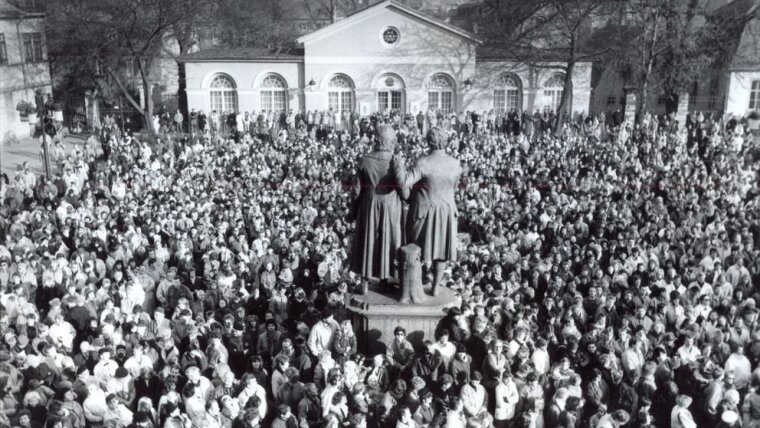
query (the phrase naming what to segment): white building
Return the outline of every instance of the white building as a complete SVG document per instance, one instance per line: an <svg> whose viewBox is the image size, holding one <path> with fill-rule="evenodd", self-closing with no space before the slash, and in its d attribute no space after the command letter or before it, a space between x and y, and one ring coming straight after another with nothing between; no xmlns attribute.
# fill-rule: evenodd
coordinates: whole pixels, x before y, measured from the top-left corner
<svg viewBox="0 0 760 428"><path fill-rule="evenodd" d="M386 0L355 13L337 22L300 37L298 52L274 53L252 49L216 49L204 50L185 56L188 108L210 112L289 110L299 111L328 109L354 111L364 114L392 109L415 114L431 107L442 112L528 110L557 109L562 93L563 76L559 69L526 67L503 57L483 54L479 49L481 43L473 34L424 14L395 0ZM577 65L573 77L572 112L589 112L591 63Z"/></svg>
<svg viewBox="0 0 760 428"><path fill-rule="evenodd" d="M752 111L760 111L760 0L737 0L724 7L725 13L730 13L738 17L744 24L739 30L739 36L736 42L736 50L733 54L730 62L725 69L724 80L722 87L726 87L725 96L725 112L742 117Z"/></svg>
<svg viewBox="0 0 760 428"><path fill-rule="evenodd" d="M30 135L29 115L16 109L24 103L35 105L35 90L40 89L45 93L51 93L51 80L44 31L45 14L24 11L11 5L5 0L0 0L0 141L5 139L11 132L20 138Z"/></svg>

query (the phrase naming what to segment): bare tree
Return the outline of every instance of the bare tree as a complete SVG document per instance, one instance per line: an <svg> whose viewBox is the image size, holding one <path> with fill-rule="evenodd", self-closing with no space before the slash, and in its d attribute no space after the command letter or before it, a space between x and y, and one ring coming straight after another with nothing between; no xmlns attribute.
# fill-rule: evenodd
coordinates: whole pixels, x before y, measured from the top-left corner
<svg viewBox="0 0 760 428"><path fill-rule="evenodd" d="M145 127L152 135L156 134L152 119L154 109L152 94L153 89L151 72L154 62L166 54L166 46L177 37L176 42L190 43L190 36L180 34L198 16L203 0L58 0L50 4L47 34L52 61L60 63L58 68L74 73L90 70L97 64L101 67L111 83L115 85L130 105L144 117ZM104 84L98 73L90 72L83 74L95 85L102 88ZM135 96L135 91L142 92L142 101Z"/></svg>
<svg viewBox="0 0 760 428"><path fill-rule="evenodd" d="M557 119L554 125L556 130L560 129L568 113L573 91L572 77L578 63L595 60L611 52L618 36L615 31L607 31L608 27L594 25L607 20L613 14L618 0L539 0L528 2L517 0L488 0L486 4L488 8L486 16L491 18L484 22L487 43L502 48L520 62L538 68L560 69L564 75L563 91L558 110Z"/></svg>

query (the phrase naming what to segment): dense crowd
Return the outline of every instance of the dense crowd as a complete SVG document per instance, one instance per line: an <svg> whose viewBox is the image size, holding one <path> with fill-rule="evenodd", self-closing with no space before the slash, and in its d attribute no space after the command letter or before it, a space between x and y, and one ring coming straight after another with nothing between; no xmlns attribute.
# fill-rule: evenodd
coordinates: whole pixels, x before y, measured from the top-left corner
<svg viewBox="0 0 760 428"><path fill-rule="evenodd" d="M191 113L191 136L166 134L153 144L120 134L112 125L68 154L56 144L53 178L36 177L25 163L1 183L0 232L0 427L42 428L469 427L760 427L760 331L757 327L760 274L756 146L743 121L693 117L681 131L669 118L646 117L637 125L602 117L574 118L555 134L540 115L512 113L497 120L493 114L414 117L376 115L340 132L303 114L240 130L231 120L225 133L214 132ZM444 281L462 300L442 318L434 339L415 350L401 325L384 353L363 356L346 307L361 279L347 269L353 224L346 222L357 158L371 149L374 128L386 121L398 129L398 150L413 160L426 150L419 132L432 121L451 132L450 152L465 168L457 195L462 243L458 262L448 267Z"/></svg>

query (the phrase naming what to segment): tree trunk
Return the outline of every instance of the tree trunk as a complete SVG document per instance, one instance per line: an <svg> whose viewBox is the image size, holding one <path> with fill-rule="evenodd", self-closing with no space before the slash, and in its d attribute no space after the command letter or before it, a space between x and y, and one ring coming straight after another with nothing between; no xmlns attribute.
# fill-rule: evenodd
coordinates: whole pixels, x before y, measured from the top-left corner
<svg viewBox="0 0 760 428"><path fill-rule="evenodd" d="M145 123L145 128L154 140L157 136L157 131L154 126L153 119L153 109L152 86L147 80L143 78L142 82L145 99L145 106L143 111L142 111Z"/></svg>
<svg viewBox="0 0 760 428"><path fill-rule="evenodd" d="M566 68L565 78L563 86L563 90L558 110L554 128L557 134L561 132L563 124L565 123L565 116L569 109L572 96L572 76L575 64L574 61L568 61Z"/></svg>
<svg viewBox="0 0 760 428"><path fill-rule="evenodd" d="M178 91L177 95L178 99L178 107L184 116L184 120L186 124L189 124L190 118L188 106L188 102L186 90L187 85L186 80L186 73L185 64L182 62L178 62ZM187 127L188 131L190 129L188 125Z"/></svg>
<svg viewBox="0 0 760 428"><path fill-rule="evenodd" d="M642 80L639 99L637 105L636 115L634 119L637 124L643 119L643 113L646 108L648 100L648 91L649 81L651 74L654 62L653 55L650 55L650 58L645 69L642 74Z"/></svg>
<svg viewBox="0 0 760 428"><path fill-rule="evenodd" d="M643 79L642 85L640 91L640 98L637 104L638 104L636 116L634 119L636 123L640 123L643 118L643 113L646 107L648 99L648 76ZM647 76L650 73L646 73Z"/></svg>

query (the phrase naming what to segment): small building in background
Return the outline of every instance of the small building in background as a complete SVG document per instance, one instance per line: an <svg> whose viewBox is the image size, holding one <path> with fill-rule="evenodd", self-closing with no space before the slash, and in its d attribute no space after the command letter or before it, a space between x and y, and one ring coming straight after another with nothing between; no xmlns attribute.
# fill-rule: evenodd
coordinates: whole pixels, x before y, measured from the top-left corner
<svg viewBox="0 0 760 428"><path fill-rule="evenodd" d="M32 133L30 122L30 108L35 108L35 91L40 90L46 94L51 93L51 81L45 35L45 14L31 7L23 9L17 7L5 0L0 0L0 142L5 142L12 135L16 138L29 137Z"/></svg>

